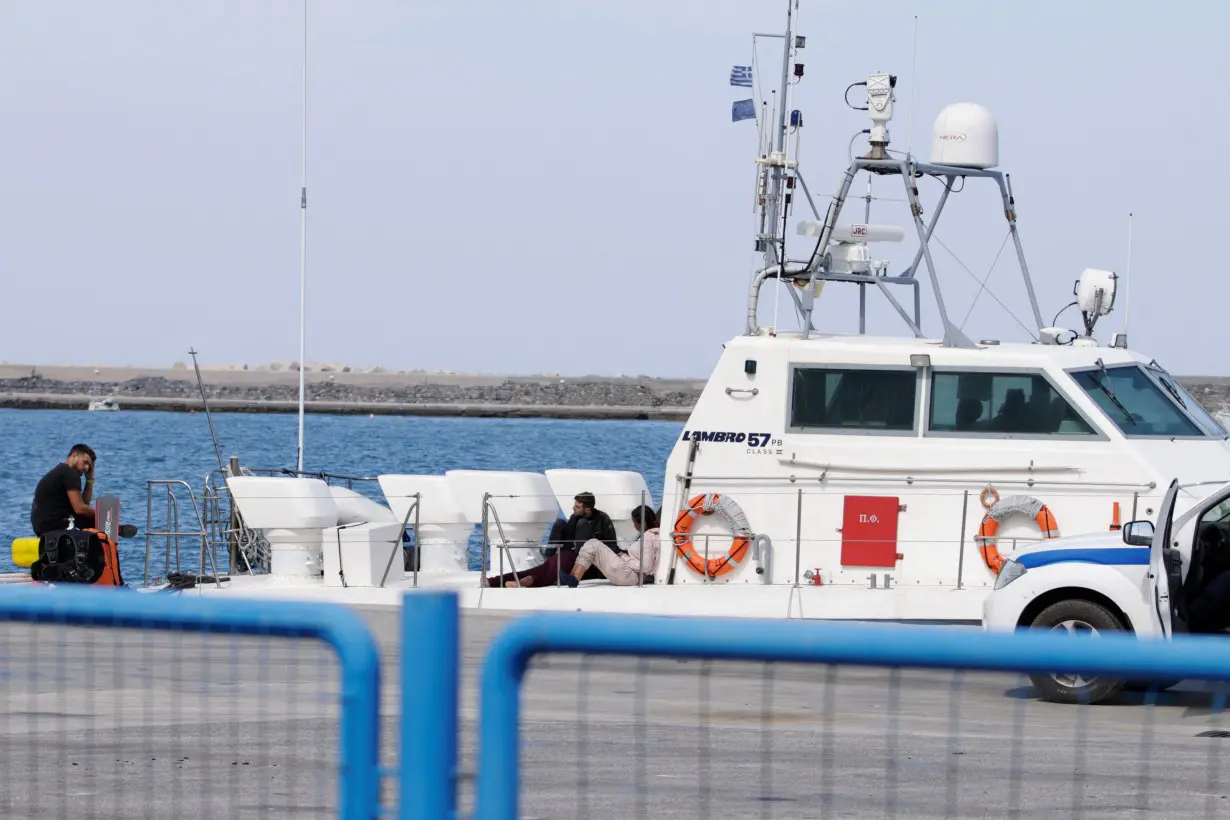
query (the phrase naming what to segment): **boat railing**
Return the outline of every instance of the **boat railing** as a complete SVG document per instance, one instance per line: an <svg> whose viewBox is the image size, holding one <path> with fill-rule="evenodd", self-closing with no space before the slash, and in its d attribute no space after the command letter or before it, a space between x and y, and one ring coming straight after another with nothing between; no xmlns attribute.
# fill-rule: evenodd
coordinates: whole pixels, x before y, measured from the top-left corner
<svg viewBox="0 0 1230 820"><path fill-rule="evenodd" d="M1130 490L1139 494L1157 490L1157 482L1127 482L1072 480L1050 478L1022 467L1021 474L1002 474L989 478L972 479L967 477L947 475L943 473L969 473L968 468L939 471L926 470L904 471L899 468L870 469L859 473L850 468L824 467L819 475L768 476L764 475L687 476L676 475L674 481L706 484L729 483L771 485L776 483L785 485L882 484L907 486L968 487L973 485L1022 487L1030 489L1044 489L1049 487L1095 491L1116 490ZM896 473L896 475L877 475L873 473ZM834 474L840 470L848 474Z"/></svg>
<svg viewBox="0 0 1230 820"><path fill-rule="evenodd" d="M506 535L493 499L498 497L485 492L482 502L482 520L481 524L482 542L482 567L491 567L491 524L493 520L499 536L498 556L499 560L499 575L505 574L504 560L507 558L511 572L519 572L513 556L513 550L519 547L526 548L541 547L541 542L535 543L528 540L518 543L510 541ZM514 576L517 587L521 586L519 576ZM517 496L502 496L510 499ZM480 575L480 585L482 580Z"/></svg>
<svg viewBox="0 0 1230 820"><path fill-rule="evenodd" d="M348 489L359 491L370 488L372 484L378 487L378 476L362 476L322 471L307 471L285 468L246 467L242 469L242 474L260 476L284 476L319 479L332 486L344 486ZM356 490L356 483L361 489Z"/></svg>
<svg viewBox="0 0 1230 820"><path fill-rule="evenodd" d="M213 549L225 549L228 559L228 571L252 574L269 572L271 558L268 544L260 531L248 528L224 480L231 475L258 476L294 476L320 479L333 486L344 486L380 501L377 477L319 471L313 472L279 468L241 466L235 457L225 468L212 470L207 474L202 500L207 512L208 539Z"/></svg>
<svg viewBox="0 0 1230 820"><path fill-rule="evenodd" d="M885 538L861 540L841 534L843 510L832 505L861 486L898 487L902 516L925 505L932 522L920 527L903 517L894 539L907 548L904 559L888 566L872 565L871 584L881 571L894 573L893 583L954 586L984 586L993 583L993 574L981 579L979 571L989 552L977 549L993 538L999 553L1005 556L1045 537L1011 528L1001 535L984 536L980 523L990 511L984 493L997 486L1006 495L1031 495L1053 508L1071 509L1073 504L1106 503L1106 521L1092 526L1083 514L1079 530L1065 524L1063 511L1058 509L1061 534L1114 530L1139 517L1151 518L1158 494L1152 482L1085 482L1034 475L998 476L991 482L939 475L828 475L819 477L689 476L687 491L675 490L681 508L662 510L659 528L664 558L656 583L724 581L723 557L730 554L736 539L716 521L689 534L676 525L690 500L710 493L728 495L750 513L746 548L732 564L754 564L755 577L740 573L747 582L770 585L861 584L864 565L834 558L852 548L857 554L863 544L884 544ZM160 557L164 576L183 572L182 546L193 546L187 560L201 576L216 572L227 555L227 573L268 573L269 548L260 531L247 528L225 485L230 469L211 471L199 497L184 482L159 479L148 483L146 583L151 583ZM512 510L529 496L487 494L482 499L481 523L470 537L471 562L493 573L521 572L549 549L547 528L528 536ZM399 551L411 585L418 587L421 551L456 547L418 538L423 499L413 495L395 500L408 504L378 585L385 586ZM598 507L622 515L639 505L653 506L653 496L643 491L622 496L607 494L598 499ZM372 477L327 473L302 473L358 487L376 480ZM684 561L675 547L689 541L698 561ZM817 532L817 517L831 518L832 537ZM241 474L277 474L297 472L234 467ZM557 497L545 494L530 507L555 506ZM166 505L164 520L155 522L154 502ZM162 551L153 547L157 539L166 539Z"/></svg>
<svg viewBox="0 0 1230 820"><path fill-rule="evenodd" d="M211 549L224 549L228 559L228 573L265 573L269 572L271 556L269 545L262 532L247 527L225 481L230 475L253 475L253 471L240 466L237 458L232 458L226 468L211 470L206 477L202 496L207 513L207 524Z"/></svg>
<svg viewBox="0 0 1230 820"><path fill-rule="evenodd" d="M755 583L798 586L834 583L884 585L883 572L894 575L886 582L964 587L990 586L994 582L993 553L987 545L1006 558L1021 548L1061 535L1118 531L1130 520L1153 517L1157 485L1152 482L1083 482L1033 476L999 477L993 482L930 476L871 476L878 486L898 486L902 517L891 540L909 550L886 565L831 560L844 552L887 543L885 538L844 534L843 510L833 506L870 477L827 477L823 482L792 477L714 477L692 476L687 491L675 493L684 507L661 511L660 536L665 557L657 583L676 583L680 572L687 572L686 582L716 581L726 574L724 558L738 551L730 565L755 564ZM983 528L1000 491L1008 497L1016 494L1035 497L1049 508L1105 503L1105 523L1091 525L1085 517L1078 528L1064 524L1061 511L1057 532L995 534ZM480 565L499 575L524 569L526 551L543 551L547 537L508 539L498 509L501 496L484 495ZM749 516L751 533L741 536L699 528L695 534L678 528L689 501L708 494L726 494L731 482L741 485L728 493L746 509L759 512ZM598 499L598 508L625 510L652 501L643 493L628 496L608 495ZM904 516L926 504L931 521L920 527L907 525ZM817 517L831 517L832 537L817 533ZM687 561L678 553L686 543L700 560ZM771 497L771 512L765 511L765 497ZM823 554L823 568L811 563ZM790 571L780 565L790 560ZM990 572L981 573L984 562Z"/></svg>
<svg viewBox="0 0 1230 820"><path fill-rule="evenodd" d="M152 580L167 580L183 575L184 559L182 547L185 541L195 545L197 566L195 581L221 583L214 547L210 537L209 512L218 502L207 493L198 497L186 481L178 479L149 479L147 483L147 515L145 528L144 585L149 586ZM152 576L155 542L164 539L162 576ZM155 499L165 503L162 516L155 518ZM185 506L181 516L181 504Z"/></svg>
<svg viewBox="0 0 1230 820"><path fill-rule="evenodd" d="M198 495L193 494L188 483L181 480L160 479L147 482L147 515L146 584L166 578L173 572L182 574L181 539L190 537L203 545L199 573L205 577L207 567L217 576L218 551L228 556L226 575L268 573L270 569L270 548L261 531L247 526L224 480L231 475L275 475L288 473L343 482L350 488L361 482L377 482L374 477L263 468L240 467L234 459L227 468L212 470L207 474L203 491ZM419 494L414 494L394 541L379 586L385 585L398 555L405 553L402 535L413 520L414 533L418 531L419 512L421 508ZM152 538L166 538L163 575L151 575L153 554ZM185 506L190 503L199 529L181 528L181 500ZM165 505L162 529L155 525L154 507L156 499ZM413 586L418 586L418 561L407 562L406 569L411 569Z"/></svg>

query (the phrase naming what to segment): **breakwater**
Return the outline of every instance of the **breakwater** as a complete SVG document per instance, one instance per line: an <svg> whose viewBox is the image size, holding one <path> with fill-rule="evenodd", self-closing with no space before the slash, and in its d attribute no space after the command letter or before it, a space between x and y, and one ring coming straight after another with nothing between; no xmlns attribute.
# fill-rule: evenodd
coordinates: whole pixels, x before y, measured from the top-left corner
<svg viewBox="0 0 1230 820"><path fill-rule="evenodd" d="M312 413L517 418L686 420L705 384L701 380L587 376L562 378L554 375L509 377L457 374L307 371L305 375L306 410ZM203 407L195 375L188 369L142 370L132 368L34 367L23 365L0 365L0 407L31 409L87 409L92 398L113 397L124 410L195 411ZM202 380L210 409L217 412L282 413L298 411L298 371L203 369ZM1178 379L1200 404L1214 414L1230 413L1230 378L1197 376Z"/></svg>
<svg viewBox="0 0 1230 820"><path fill-rule="evenodd" d="M651 379L644 377L500 377L441 374L335 373L305 372L305 410L313 413L441 416L685 420L704 386L701 381ZM190 370L163 374L108 372L77 368L56 378L39 368L28 368L23 376L0 377L0 407L31 409L87 409L92 398L113 397L123 410L193 411L203 409L200 390ZM275 413L298 411L298 372L242 371L202 372L203 388L211 410L219 412Z"/></svg>

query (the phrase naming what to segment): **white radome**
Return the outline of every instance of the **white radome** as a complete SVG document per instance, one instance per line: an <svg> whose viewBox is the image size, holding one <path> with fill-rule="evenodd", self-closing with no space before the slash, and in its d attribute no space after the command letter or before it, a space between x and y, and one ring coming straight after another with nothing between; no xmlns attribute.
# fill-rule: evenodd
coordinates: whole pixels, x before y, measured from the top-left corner
<svg viewBox="0 0 1230 820"><path fill-rule="evenodd" d="M995 118L987 108L978 104L962 102L949 105L940 112L934 123L931 162L938 164L979 169L989 169L998 166L998 128Z"/></svg>

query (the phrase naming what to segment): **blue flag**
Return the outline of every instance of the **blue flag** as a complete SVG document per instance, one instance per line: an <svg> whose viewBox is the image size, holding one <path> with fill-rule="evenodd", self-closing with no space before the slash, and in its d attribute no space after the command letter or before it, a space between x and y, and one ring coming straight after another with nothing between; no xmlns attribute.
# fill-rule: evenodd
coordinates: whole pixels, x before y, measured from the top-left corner
<svg viewBox="0 0 1230 820"><path fill-rule="evenodd" d="M730 78L730 85L735 86L752 87L752 67L748 66L736 66L732 67Z"/></svg>
<svg viewBox="0 0 1230 820"><path fill-rule="evenodd" d="M755 107L752 99L747 99L734 102L732 106L732 121L737 122L746 119L754 119L756 115Z"/></svg>

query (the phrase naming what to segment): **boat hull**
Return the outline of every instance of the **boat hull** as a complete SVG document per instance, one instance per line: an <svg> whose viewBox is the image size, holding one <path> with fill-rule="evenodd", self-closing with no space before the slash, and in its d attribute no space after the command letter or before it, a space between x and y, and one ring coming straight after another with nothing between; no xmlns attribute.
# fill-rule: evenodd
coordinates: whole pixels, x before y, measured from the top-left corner
<svg viewBox="0 0 1230 820"><path fill-rule="evenodd" d="M398 608L406 596L440 589L454 590L463 609L502 611L566 611L616 613L684 617L740 617L766 619L805 619L979 624L985 590L936 587L882 588L798 585L678 585L656 584L643 587L619 587L603 582L585 582L579 588L557 587L511 589L478 587L478 573L457 573L435 578L421 578L417 589L411 581L385 587L337 587L313 582L257 576L235 576L220 588L205 584L176 594L325 602L357 607Z"/></svg>

